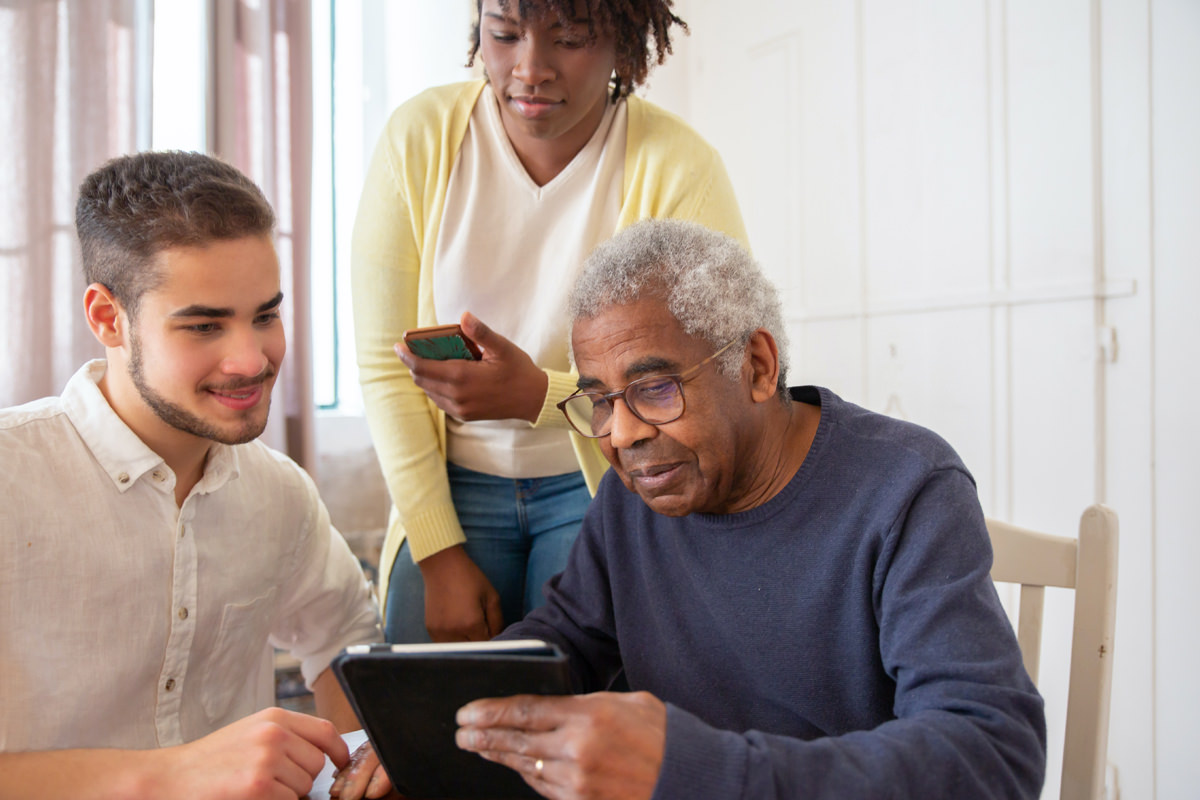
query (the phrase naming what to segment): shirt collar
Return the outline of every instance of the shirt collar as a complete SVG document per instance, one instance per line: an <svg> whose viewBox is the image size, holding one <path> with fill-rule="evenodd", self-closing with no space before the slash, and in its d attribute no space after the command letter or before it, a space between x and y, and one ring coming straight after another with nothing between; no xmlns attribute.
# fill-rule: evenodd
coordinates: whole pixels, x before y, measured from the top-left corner
<svg viewBox="0 0 1200 800"><path fill-rule="evenodd" d="M107 363L103 358L86 362L69 380L61 396L63 406L72 423L100 465L120 492L127 490L148 472L158 469L170 474L170 470L163 458L146 445L118 416L97 385L107 369ZM239 474L236 448L213 441L209 450L204 473L196 489L202 492L212 492ZM165 491L173 481L154 481Z"/></svg>

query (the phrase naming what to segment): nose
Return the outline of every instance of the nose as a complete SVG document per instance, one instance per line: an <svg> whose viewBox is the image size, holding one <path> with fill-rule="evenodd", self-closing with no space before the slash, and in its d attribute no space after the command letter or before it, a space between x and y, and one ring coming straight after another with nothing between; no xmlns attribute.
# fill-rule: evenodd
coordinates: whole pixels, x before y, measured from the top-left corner
<svg viewBox="0 0 1200 800"><path fill-rule="evenodd" d="M536 34L524 33L517 47L517 58L512 71L514 78L528 86L537 86L555 79L556 72L551 62L549 44L544 38Z"/></svg>
<svg viewBox="0 0 1200 800"><path fill-rule="evenodd" d="M270 363L267 353L269 348L268 333L251 328L234 333L227 340L229 345L222 360L221 369L225 375L244 377L254 377L263 373Z"/></svg>
<svg viewBox="0 0 1200 800"><path fill-rule="evenodd" d="M653 438L658 432L657 427L642 420L633 413L623 398L613 400L613 406L609 439L612 447L618 450L631 448L641 441Z"/></svg>

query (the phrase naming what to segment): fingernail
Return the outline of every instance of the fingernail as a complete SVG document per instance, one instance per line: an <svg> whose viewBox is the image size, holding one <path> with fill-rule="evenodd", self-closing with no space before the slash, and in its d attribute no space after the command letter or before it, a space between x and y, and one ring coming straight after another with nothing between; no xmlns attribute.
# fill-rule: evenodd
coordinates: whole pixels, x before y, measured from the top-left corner
<svg viewBox="0 0 1200 800"><path fill-rule="evenodd" d="M478 719L475 710L470 703L460 708L456 714L456 721L459 725L464 726L473 724Z"/></svg>

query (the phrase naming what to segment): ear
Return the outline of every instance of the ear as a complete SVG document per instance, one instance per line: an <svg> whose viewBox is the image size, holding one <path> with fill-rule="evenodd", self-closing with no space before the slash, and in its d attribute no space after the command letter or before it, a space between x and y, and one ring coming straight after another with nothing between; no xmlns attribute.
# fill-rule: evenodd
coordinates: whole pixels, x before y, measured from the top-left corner
<svg viewBox="0 0 1200 800"><path fill-rule="evenodd" d="M97 282L87 286L83 297L85 317L92 332L99 342L107 348L116 348L125 344L125 329L128 318L119 302L111 293L108 288Z"/></svg>
<svg viewBox="0 0 1200 800"><path fill-rule="evenodd" d="M771 333L762 327L752 333L747 347L748 363L751 380L751 395L754 402L760 403L776 397L780 369L778 347Z"/></svg>

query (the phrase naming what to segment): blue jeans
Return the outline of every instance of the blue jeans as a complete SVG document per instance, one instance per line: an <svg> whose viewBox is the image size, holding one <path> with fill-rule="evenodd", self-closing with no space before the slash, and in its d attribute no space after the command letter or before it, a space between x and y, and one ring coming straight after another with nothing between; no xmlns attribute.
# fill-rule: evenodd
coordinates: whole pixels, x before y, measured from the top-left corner
<svg viewBox="0 0 1200 800"><path fill-rule="evenodd" d="M447 467L452 500L466 537L465 550L499 593L505 626L522 618L526 613L544 602L542 588L545 582L563 569L590 499L582 472L540 478L512 479L479 473L448 462ZM424 586L419 568L413 563L408 541L403 542L390 574L386 606L385 639L392 643L429 642L425 625Z"/></svg>

